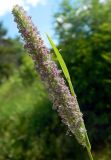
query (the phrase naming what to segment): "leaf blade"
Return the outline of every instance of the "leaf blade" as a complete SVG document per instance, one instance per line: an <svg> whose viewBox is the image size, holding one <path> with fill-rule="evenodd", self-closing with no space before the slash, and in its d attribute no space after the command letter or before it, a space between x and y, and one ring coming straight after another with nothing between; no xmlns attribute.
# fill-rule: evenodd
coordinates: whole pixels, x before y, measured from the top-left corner
<svg viewBox="0 0 111 160"><path fill-rule="evenodd" d="M51 38L48 34L46 34L49 41L55 53L55 55L56 55L61 67L65 77L69 85L70 90L72 95L74 96L75 95L73 87L70 76L69 72L65 63L59 51Z"/></svg>

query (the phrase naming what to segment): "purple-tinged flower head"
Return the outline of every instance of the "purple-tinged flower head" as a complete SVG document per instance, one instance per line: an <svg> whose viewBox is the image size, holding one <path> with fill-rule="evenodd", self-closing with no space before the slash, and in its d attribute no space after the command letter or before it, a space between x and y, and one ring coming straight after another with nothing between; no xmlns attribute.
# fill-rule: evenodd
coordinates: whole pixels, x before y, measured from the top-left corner
<svg viewBox="0 0 111 160"><path fill-rule="evenodd" d="M24 48L25 47L28 51L30 55L31 55L34 62L36 71L38 72L47 89L49 93L50 98L53 103L53 109L56 109L63 122L67 125L69 130L74 134L79 143L85 146L86 146L86 131L84 126L84 122L82 117L82 113L80 111L76 96L72 96L70 92L68 87L66 85L63 77L61 76L60 71L54 61L52 60L51 55L40 36L40 35L37 29L32 22L30 17L27 16L25 11L20 7L17 5L14 7L12 12L14 16L18 28L25 42Z"/></svg>

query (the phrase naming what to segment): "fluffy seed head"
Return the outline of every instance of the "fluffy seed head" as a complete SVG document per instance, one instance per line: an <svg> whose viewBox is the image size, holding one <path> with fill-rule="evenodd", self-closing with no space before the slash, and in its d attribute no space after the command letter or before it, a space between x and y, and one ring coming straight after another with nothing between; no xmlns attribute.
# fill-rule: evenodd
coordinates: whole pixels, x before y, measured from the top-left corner
<svg viewBox="0 0 111 160"><path fill-rule="evenodd" d="M31 17L27 16L25 11L20 7L17 4L13 9L12 13L13 13L15 19L14 19L17 24L19 31L25 42L24 48L26 48L31 56L34 62L36 71L38 72L47 89L49 93L49 97L53 103L53 109L56 109L58 113L61 118L63 123L68 126L68 130L70 130L75 136L79 143L80 143L85 146L86 146L86 132L83 121L82 114L80 111L76 96L72 96L70 92L68 87L67 87L63 78L60 73L61 72L58 68L54 61L52 60L51 55L40 36L39 32L32 22Z"/></svg>

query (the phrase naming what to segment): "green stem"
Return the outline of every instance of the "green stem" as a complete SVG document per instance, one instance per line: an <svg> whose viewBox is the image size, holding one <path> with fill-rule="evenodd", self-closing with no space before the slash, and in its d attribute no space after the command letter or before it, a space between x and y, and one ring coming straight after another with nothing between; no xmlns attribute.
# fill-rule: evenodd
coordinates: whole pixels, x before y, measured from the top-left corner
<svg viewBox="0 0 111 160"><path fill-rule="evenodd" d="M86 131L86 143L87 149L88 147L91 151L91 146L88 136Z"/></svg>
<svg viewBox="0 0 111 160"><path fill-rule="evenodd" d="M93 160L93 157L91 151L91 147L90 142L86 131L86 147L89 157L90 160Z"/></svg>
<svg viewBox="0 0 111 160"><path fill-rule="evenodd" d="M91 152L91 149L90 151L89 147L86 146L89 157L90 160L94 160L93 159Z"/></svg>

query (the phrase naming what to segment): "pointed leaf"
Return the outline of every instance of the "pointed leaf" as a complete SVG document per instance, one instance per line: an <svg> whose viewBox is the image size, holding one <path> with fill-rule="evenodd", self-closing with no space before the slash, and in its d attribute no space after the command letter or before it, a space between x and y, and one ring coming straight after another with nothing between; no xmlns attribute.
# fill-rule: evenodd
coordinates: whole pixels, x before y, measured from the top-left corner
<svg viewBox="0 0 111 160"><path fill-rule="evenodd" d="M65 77L69 85L70 90L72 95L76 94L74 92L74 91L73 87L69 73L69 72L65 63L59 51L55 45L53 41L49 35L47 34L46 34L49 41L56 55L61 67Z"/></svg>

